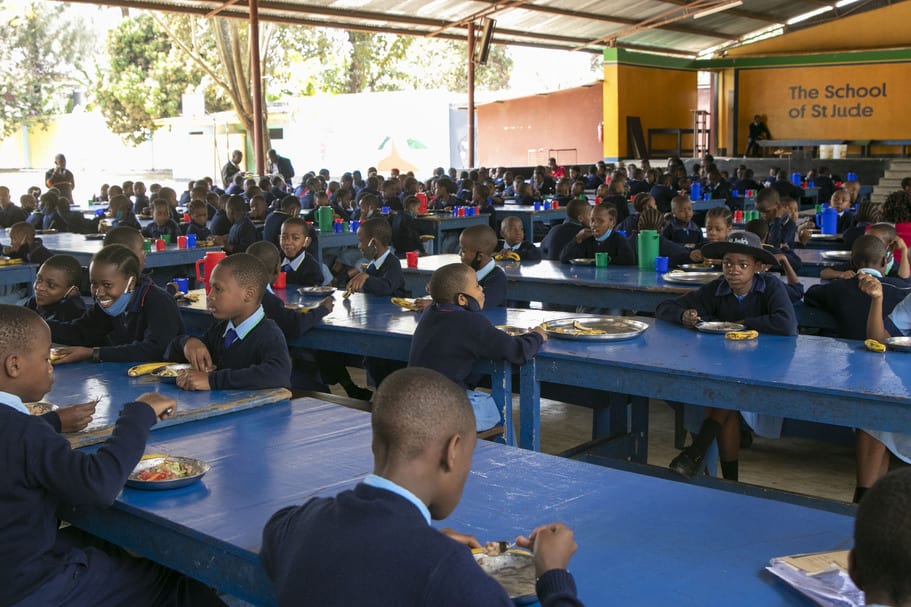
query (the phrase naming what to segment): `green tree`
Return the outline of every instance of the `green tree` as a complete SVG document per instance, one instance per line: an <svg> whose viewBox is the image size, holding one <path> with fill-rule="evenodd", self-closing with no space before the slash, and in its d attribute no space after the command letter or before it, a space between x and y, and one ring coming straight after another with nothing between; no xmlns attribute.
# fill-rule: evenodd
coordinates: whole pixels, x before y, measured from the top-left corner
<svg viewBox="0 0 911 607"><path fill-rule="evenodd" d="M93 61L91 34L81 21L67 16L67 7L61 3L34 0L26 3L0 1L0 108L0 136L7 137L23 124L45 126L51 116L66 109L73 89L84 88L88 85L84 67Z"/></svg>

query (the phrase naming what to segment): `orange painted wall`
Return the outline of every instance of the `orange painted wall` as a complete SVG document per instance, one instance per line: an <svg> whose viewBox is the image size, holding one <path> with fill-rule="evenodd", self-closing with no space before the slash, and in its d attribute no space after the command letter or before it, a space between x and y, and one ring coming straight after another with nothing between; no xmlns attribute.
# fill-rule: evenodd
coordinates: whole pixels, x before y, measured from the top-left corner
<svg viewBox="0 0 911 607"><path fill-rule="evenodd" d="M890 64L862 64L839 66L806 66L798 68L746 69L739 71L738 109L739 149L744 145L748 125L754 114L763 115L774 139L839 139L854 140L911 138L911 113L907 109L907 100L911 94L911 66L906 63ZM880 96L860 96L864 86L870 91L879 90ZM840 90L847 98L835 97ZM854 93L846 89L848 85L856 89Z"/></svg>
<svg viewBox="0 0 911 607"><path fill-rule="evenodd" d="M578 164L590 164L602 158L602 146L598 139L597 128L602 119L602 86L595 85L481 105L477 109L478 127L478 164L482 166L523 166L539 163L529 160L529 150L537 150L546 157L549 150L566 148L574 151L554 153L560 163Z"/></svg>

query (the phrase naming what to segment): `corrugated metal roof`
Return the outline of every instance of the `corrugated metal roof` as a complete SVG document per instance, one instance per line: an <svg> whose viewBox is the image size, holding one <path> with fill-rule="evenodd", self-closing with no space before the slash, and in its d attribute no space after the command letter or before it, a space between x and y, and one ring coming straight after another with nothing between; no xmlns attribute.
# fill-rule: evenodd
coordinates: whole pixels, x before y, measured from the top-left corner
<svg viewBox="0 0 911 607"><path fill-rule="evenodd" d="M834 5L835 0L742 0L741 4L701 18L693 18L698 12L729 6L733 0L430 0L260 0L259 9L261 20L316 26L417 35L430 35L463 40L467 37L467 24L487 16L497 20L493 43L580 50L599 54L608 46L689 56L726 44L736 44L746 36L822 7ZM242 18L248 18L247 0L70 0L84 3ZM797 27L803 27L839 17L848 12L862 11L888 4L892 0L862 0L800 23Z"/></svg>

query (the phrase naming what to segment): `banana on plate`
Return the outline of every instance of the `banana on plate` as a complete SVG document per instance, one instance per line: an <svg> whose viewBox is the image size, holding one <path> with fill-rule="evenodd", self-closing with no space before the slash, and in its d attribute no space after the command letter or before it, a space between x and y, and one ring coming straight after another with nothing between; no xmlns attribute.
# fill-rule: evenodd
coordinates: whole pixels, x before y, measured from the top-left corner
<svg viewBox="0 0 911 607"><path fill-rule="evenodd" d="M730 331L725 334L725 338L729 340L736 341L744 341L756 339L759 335L759 332L755 330L748 330L746 331Z"/></svg>
<svg viewBox="0 0 911 607"><path fill-rule="evenodd" d="M867 350L873 352L881 353L886 351L886 346L882 343L876 340L872 339L868 339L864 341L864 345Z"/></svg>
<svg viewBox="0 0 911 607"><path fill-rule="evenodd" d="M156 370L168 365L172 363L164 362L154 362L150 363L145 363L131 367L128 371L128 375L131 377L137 377L149 374Z"/></svg>

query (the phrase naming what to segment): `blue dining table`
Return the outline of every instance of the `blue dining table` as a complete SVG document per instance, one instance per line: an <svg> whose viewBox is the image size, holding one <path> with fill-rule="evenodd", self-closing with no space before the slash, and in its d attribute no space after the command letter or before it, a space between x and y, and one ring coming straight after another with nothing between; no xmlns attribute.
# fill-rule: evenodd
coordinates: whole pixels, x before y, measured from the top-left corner
<svg viewBox="0 0 911 607"><path fill-rule="evenodd" d="M512 204L506 204L494 207L496 217L498 222L507 217L514 216L522 220L526 240L533 241L534 235L534 223L550 224L555 221L562 221L566 219L566 212L565 207L560 207L556 209L547 209L535 210L533 206Z"/></svg>
<svg viewBox="0 0 911 607"><path fill-rule="evenodd" d="M218 416L250 408L254 408L286 401L292 396L288 389L189 391L179 389L176 384L160 380L150 375L130 377L127 372L133 363L97 363L85 362L54 366L54 386L43 400L54 405L63 406L98 400L93 420L85 430L67 435L70 442L75 448L102 442L108 438L124 404L147 392L154 392L173 398L177 401L177 409L173 416L156 424L152 429L156 431L169 427Z"/></svg>
<svg viewBox="0 0 911 607"><path fill-rule="evenodd" d="M103 240L90 238L83 234L68 233L42 234L43 243L51 252L70 255L76 258L82 265L87 267L90 263L93 255L103 247ZM146 254L145 268L156 268L192 265L198 260L203 258L207 252L220 251L221 247L201 247L181 249L175 244L168 244L165 251L153 251Z"/></svg>
<svg viewBox="0 0 911 607"><path fill-rule="evenodd" d="M460 232L466 228L476 225L489 225L490 218L489 214L478 214L471 216L456 216L451 213L433 212L417 217L417 222L420 232L435 236L432 242L432 254L441 254L443 237L445 232L452 231Z"/></svg>
<svg viewBox="0 0 911 607"><path fill-rule="evenodd" d="M39 267L37 264L21 263L0 266L0 286L6 285L28 284L28 294L33 294L33 284Z"/></svg>
<svg viewBox="0 0 911 607"><path fill-rule="evenodd" d="M475 535L479 540L510 540L546 522L563 521L573 529L579 547L570 564L582 600L588 605L716 605L809 607L812 603L763 570L772 557L850 547L854 517L844 512L833 512L632 473L479 440L461 502L448 519L433 523ZM258 557L262 528L272 514L281 508L350 489L372 471L370 414L309 397L275 406L163 429L151 435L146 452L193 457L207 461L212 468L200 482L176 490L156 492L125 488L110 509L82 509L66 514L66 519L90 533L194 577L226 593L261 607L275 605L274 592Z"/></svg>

